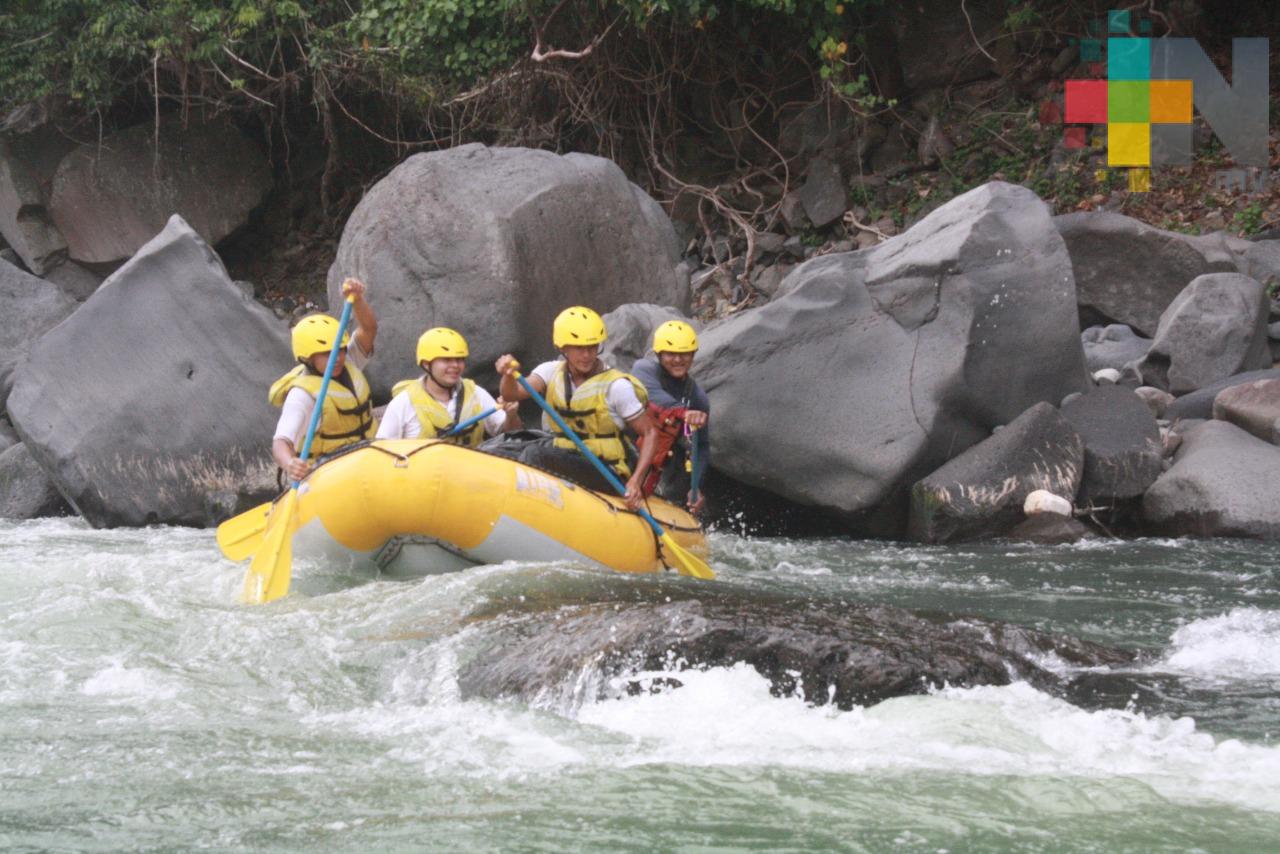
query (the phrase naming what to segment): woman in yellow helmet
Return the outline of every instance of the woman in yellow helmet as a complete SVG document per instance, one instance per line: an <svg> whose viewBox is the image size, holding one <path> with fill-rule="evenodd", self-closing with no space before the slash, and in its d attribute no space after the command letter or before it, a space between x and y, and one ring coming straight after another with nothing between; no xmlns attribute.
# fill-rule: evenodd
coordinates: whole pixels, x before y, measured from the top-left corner
<svg viewBox="0 0 1280 854"><path fill-rule="evenodd" d="M365 296L366 287L360 280L348 278L342 284L343 297L354 296L353 313L357 326L354 335L344 334L308 462L298 459L338 325L337 319L321 314L309 315L298 322L292 330L292 346L298 365L274 383L269 392L270 403L283 408L273 436L272 454L277 464L291 480L301 480L309 471L314 459L374 435L374 424L369 385L361 370L373 354L378 321Z"/></svg>
<svg viewBox="0 0 1280 854"><path fill-rule="evenodd" d="M644 358L636 361L631 371L647 388L651 416L655 408L678 414L691 433L688 438L678 437L670 448L670 457L658 464L667 463L657 492L670 499L686 501L691 512L699 513L704 505L705 493L700 489L695 502L689 488L692 479L685 473L685 461L690 455L689 442L697 442L696 474L699 484L705 484L705 474L710 456L709 434L706 428L710 407L708 396L689 374L698 348L697 333L689 323L671 319L656 328L653 340L654 359Z"/></svg>
<svg viewBox="0 0 1280 854"><path fill-rule="evenodd" d="M590 450L617 473L626 486L625 498L629 507L638 507L643 498L641 486L654 456L658 430L646 411L647 397L644 387L636 378L610 367L599 359L599 347L608 337L603 321L595 311L578 305L561 311L553 323L553 342L563 359L541 363L528 376L528 381L564 419ZM529 448L537 451L536 459L527 454L520 459L552 469L592 489L607 492L613 490L545 413L542 426L556 437L551 448ZM497 360L494 367L501 377L500 391L504 400L517 401L530 397L513 377L515 359L508 353ZM629 462L626 430L645 438L633 469Z"/></svg>
<svg viewBox="0 0 1280 854"><path fill-rule="evenodd" d="M393 390L394 397L383 415L376 437L380 439L413 438L430 438L444 435L456 426L490 410L497 410L458 435L450 436L447 441L475 448L484 438L519 426L514 404L500 405L485 389L462 377L469 351L467 343L461 334L450 328L436 327L423 332L417 343L416 360L424 373L418 378L397 383Z"/></svg>

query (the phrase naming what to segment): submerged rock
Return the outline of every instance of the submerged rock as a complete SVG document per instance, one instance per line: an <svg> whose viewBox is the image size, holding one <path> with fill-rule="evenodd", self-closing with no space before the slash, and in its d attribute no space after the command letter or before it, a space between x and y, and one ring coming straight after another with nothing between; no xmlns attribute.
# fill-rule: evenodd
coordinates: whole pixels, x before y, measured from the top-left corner
<svg viewBox="0 0 1280 854"><path fill-rule="evenodd" d="M1043 513L1029 517L1009 531L1006 535L1008 539L1046 545L1069 543L1097 536L1080 521L1070 517L1048 513Z"/></svg>
<svg viewBox="0 0 1280 854"><path fill-rule="evenodd" d="M916 613L890 606L784 597L763 598L757 593L723 589L680 601L543 602L536 610L500 616L477 627L483 636L480 648L458 675L463 697L514 697L528 702L585 701L678 685L678 673L655 686L640 674L748 664L770 681L775 696L799 696L816 705L832 703L842 709L873 704L897 696L921 694L943 686L1005 685L1019 679L1061 696L1067 692L1069 680L1039 663L1050 658L1081 668L1123 664L1134 661L1135 653L983 619Z"/></svg>

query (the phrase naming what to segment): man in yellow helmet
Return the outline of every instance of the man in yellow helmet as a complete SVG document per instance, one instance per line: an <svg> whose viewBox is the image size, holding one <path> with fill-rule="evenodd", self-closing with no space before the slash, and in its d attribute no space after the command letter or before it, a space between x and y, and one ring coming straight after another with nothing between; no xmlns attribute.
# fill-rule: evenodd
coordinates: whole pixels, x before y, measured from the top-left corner
<svg viewBox="0 0 1280 854"><path fill-rule="evenodd" d="M447 441L475 448L488 436L519 427L515 403L500 405L485 389L462 377L469 351L467 343L461 334L451 328L435 327L424 332L417 341L416 359L424 374L418 378L397 383L393 388L394 396L383 415L376 439L415 438L432 438L446 434L455 427L490 410L497 410Z"/></svg>
<svg viewBox="0 0 1280 854"><path fill-rule="evenodd" d="M653 459L657 430L646 410L647 399L644 387L636 378L610 367L599 359L599 347L608 337L603 321L595 311L579 305L563 310L553 322L553 342L563 359L541 363L529 374L528 381L564 419L590 450L615 472L626 485L625 500L633 510L643 500L642 483ZM552 448L538 448L537 459L522 455L521 460L550 468L592 489L609 492L613 488L599 475L544 412L543 427L555 436ZM508 353L497 360L494 367L501 377L500 392L505 401L518 401L530 397L513 377L515 359ZM629 460L625 429L645 438L633 469Z"/></svg>
<svg viewBox="0 0 1280 854"><path fill-rule="evenodd" d="M655 329L653 341L654 359L645 358L635 361L632 371L648 391L650 415L659 421L674 419L686 424L691 434L686 438L678 431L669 447L670 457L656 462L658 466L666 463L658 493L677 500L683 496L691 512L699 513L704 505L705 493L701 490L710 457L710 443L707 427L710 405L707 395L689 374L698 348L697 333L691 325L684 321L670 320ZM693 474L701 486L695 502L689 489L690 477L685 475L685 461L691 454L690 442L697 442L696 469ZM655 410L664 413L660 419L655 414Z"/></svg>
<svg viewBox="0 0 1280 854"><path fill-rule="evenodd" d="M339 322L328 315L314 314L301 319L292 330L292 346L298 365L274 383L269 392L270 403L283 408L273 436L272 454L277 464L291 480L301 480L309 471L314 459L374 435L374 423L369 385L361 370L373 353L377 330L377 319L365 296L366 287L361 281L348 278L342 284L343 297L354 296L352 310L357 326L354 335L344 333L308 461L302 461L299 457Z"/></svg>

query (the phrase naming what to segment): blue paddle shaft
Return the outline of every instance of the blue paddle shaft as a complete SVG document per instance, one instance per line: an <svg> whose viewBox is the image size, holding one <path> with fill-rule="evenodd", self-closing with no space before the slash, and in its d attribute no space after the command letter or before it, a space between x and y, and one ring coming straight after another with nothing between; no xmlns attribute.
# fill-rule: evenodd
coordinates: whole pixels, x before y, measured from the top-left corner
<svg viewBox="0 0 1280 854"><path fill-rule="evenodd" d="M525 390L562 431L615 489L619 495L625 496L626 489L613 472L590 450L538 392L534 389L524 377L517 372L515 378ZM644 507L638 507L636 512L651 525L656 534L662 537L666 533Z"/></svg>
<svg viewBox="0 0 1280 854"><path fill-rule="evenodd" d="M690 497L692 502L696 503L698 499L698 479L699 475L698 460L698 438L696 430L690 432L688 437L691 468L691 488Z"/></svg>
<svg viewBox="0 0 1280 854"><path fill-rule="evenodd" d="M353 308L353 300L348 299L345 303L339 322L339 327L332 346L315 403L306 435L299 458L304 461L308 459L312 443L322 415L323 404L327 394L327 390L335 367L343 336L349 323ZM292 488L296 489L300 482L295 480L292 484Z"/></svg>
<svg viewBox="0 0 1280 854"><path fill-rule="evenodd" d="M489 417L498 410L495 408L491 408L459 424L442 434L445 437L455 435L469 428L478 422Z"/></svg>

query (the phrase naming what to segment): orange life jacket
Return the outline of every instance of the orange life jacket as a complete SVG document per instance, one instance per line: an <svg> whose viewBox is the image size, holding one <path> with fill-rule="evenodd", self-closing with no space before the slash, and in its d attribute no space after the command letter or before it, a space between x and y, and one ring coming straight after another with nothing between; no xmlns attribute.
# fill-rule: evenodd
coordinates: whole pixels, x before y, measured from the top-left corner
<svg viewBox="0 0 1280 854"><path fill-rule="evenodd" d="M660 481L663 468L672 455L672 448L676 440L683 432L686 407L675 407L663 408L650 401L647 412L657 427L657 439L655 443L655 454L649 470L642 485L642 492L646 497L652 494ZM644 440L642 436L637 443L642 449Z"/></svg>

